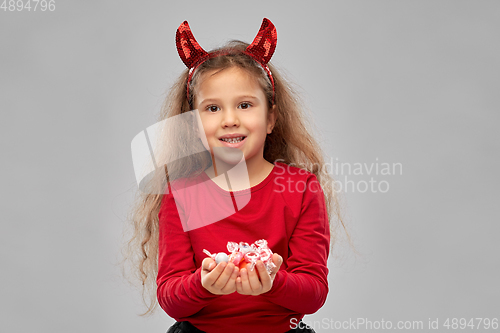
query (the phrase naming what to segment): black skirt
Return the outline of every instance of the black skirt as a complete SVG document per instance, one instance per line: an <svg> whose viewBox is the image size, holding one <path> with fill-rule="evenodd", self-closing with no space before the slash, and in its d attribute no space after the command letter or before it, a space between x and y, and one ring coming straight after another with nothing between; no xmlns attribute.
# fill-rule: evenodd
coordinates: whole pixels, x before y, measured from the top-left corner
<svg viewBox="0 0 500 333"><path fill-rule="evenodd" d="M167 333L206 333L200 330L193 325L187 321L183 321L181 322L176 322L168 329ZM285 332L286 333L316 333L311 327L307 327L301 320L295 328ZM276 333L281 333L280 331Z"/></svg>

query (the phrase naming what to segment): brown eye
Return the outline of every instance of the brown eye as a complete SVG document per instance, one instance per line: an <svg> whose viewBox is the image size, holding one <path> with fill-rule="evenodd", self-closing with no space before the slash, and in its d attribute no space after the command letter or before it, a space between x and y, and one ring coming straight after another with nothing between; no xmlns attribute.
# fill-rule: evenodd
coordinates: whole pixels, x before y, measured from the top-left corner
<svg viewBox="0 0 500 333"><path fill-rule="evenodd" d="M241 103L240 106L243 108L241 109L246 109L250 107L252 105L249 103L243 102L245 103Z"/></svg>
<svg viewBox="0 0 500 333"><path fill-rule="evenodd" d="M211 112L215 112L218 111L218 107L214 105L210 105L212 106L208 106L206 109Z"/></svg>

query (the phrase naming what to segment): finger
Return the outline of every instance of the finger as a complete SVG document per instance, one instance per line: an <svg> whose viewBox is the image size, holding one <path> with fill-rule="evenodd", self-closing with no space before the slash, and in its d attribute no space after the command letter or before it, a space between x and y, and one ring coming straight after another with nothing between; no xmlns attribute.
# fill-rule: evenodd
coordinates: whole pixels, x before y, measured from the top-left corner
<svg viewBox="0 0 500 333"><path fill-rule="evenodd" d="M243 294L247 295L251 295L252 293L252 289L250 285L249 279L248 272L246 268L244 268L240 271L240 275L242 290Z"/></svg>
<svg viewBox="0 0 500 333"><path fill-rule="evenodd" d="M244 294L242 285L242 281L240 276L238 276L236 280L236 291L240 294Z"/></svg>
<svg viewBox="0 0 500 333"><path fill-rule="evenodd" d="M256 266L256 269L258 269L260 278L261 288L266 291L271 289L272 285L272 281L270 276L266 269L264 264L260 261L259 260Z"/></svg>
<svg viewBox="0 0 500 333"><path fill-rule="evenodd" d="M281 266L283 262L283 260L281 256L277 254L273 254L276 255L276 261L274 256L273 258L273 262L274 262L276 267L272 269L271 274L271 279L274 280L274 277L280 269Z"/></svg>
<svg viewBox="0 0 500 333"><path fill-rule="evenodd" d="M283 260L281 256L275 253L274 252L272 259L272 261L275 267L273 268L272 269L270 273L271 281L274 281L275 276L280 269L281 266L283 262Z"/></svg>
<svg viewBox="0 0 500 333"><path fill-rule="evenodd" d="M279 270L279 268L277 267L275 268L271 271L270 278L271 281L274 281L275 277Z"/></svg>
<svg viewBox="0 0 500 333"><path fill-rule="evenodd" d="M250 286L252 290L253 294L258 293L260 293L262 286L259 276L257 273L257 264L253 269L248 271L248 277ZM264 273L267 274L267 272Z"/></svg>
<svg viewBox="0 0 500 333"><path fill-rule="evenodd" d="M209 272L210 271L214 268L216 264L214 260L212 258L206 257L202 262L202 269Z"/></svg>
<svg viewBox="0 0 500 333"><path fill-rule="evenodd" d="M222 262L221 262L214 268L213 268L211 272L206 275L207 283L211 286L213 287L224 270L227 264L228 263Z"/></svg>
<svg viewBox="0 0 500 333"><path fill-rule="evenodd" d="M227 294L227 293L231 293L235 291L236 289L236 280L238 276L239 270L239 269L236 265L233 270L233 272L223 289L221 291Z"/></svg>
<svg viewBox="0 0 500 333"><path fill-rule="evenodd" d="M277 266L278 270L279 268L283 262L283 259L279 254L275 253L273 255L273 263Z"/></svg>
<svg viewBox="0 0 500 333"><path fill-rule="evenodd" d="M260 279L261 279L268 276L268 274L266 270L262 261L258 260L256 264L253 268L249 273L249 281L253 292L260 292L262 288L262 284ZM259 270L259 275L257 274L257 270Z"/></svg>
<svg viewBox="0 0 500 333"><path fill-rule="evenodd" d="M225 286L233 273L235 266L233 263L228 263L230 264L226 264L224 269L218 278L213 285L215 289L216 288L220 290Z"/></svg>

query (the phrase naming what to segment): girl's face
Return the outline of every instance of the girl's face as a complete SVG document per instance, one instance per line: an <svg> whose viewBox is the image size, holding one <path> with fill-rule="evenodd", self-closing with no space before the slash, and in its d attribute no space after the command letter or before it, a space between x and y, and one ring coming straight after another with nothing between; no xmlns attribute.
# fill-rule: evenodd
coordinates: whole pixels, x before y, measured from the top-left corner
<svg viewBox="0 0 500 333"><path fill-rule="evenodd" d="M199 126L199 130L203 130L206 137L200 136L206 149L214 153L237 149L241 150L247 164L251 164L257 166L264 162L263 153L266 136L271 133L275 121L274 112L267 118L268 108L267 100L263 91L259 84L250 74L236 67L231 67L218 72L214 70L206 73L202 79L195 96L195 108L198 110L202 126ZM228 134L237 134L245 137L243 141L235 147L231 147L220 139ZM240 153L239 159L225 162L233 164L238 162L242 158ZM231 154L221 154L227 156Z"/></svg>

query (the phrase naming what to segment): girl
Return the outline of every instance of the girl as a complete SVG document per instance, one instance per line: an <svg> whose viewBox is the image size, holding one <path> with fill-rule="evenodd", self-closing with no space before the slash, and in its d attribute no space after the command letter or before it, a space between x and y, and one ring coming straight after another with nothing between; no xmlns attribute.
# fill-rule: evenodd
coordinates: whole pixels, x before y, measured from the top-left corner
<svg viewBox="0 0 500 333"><path fill-rule="evenodd" d="M132 216L135 232L129 243L130 249L139 248L138 268L145 292L156 293L158 303L176 322L167 332L224 332L236 329L241 332L315 332L300 321L305 315L314 313L325 304L328 291L327 262L337 225L343 225L331 177L325 170L321 149L308 130L296 94L269 61L276 46L276 28L265 18L252 45L236 40L210 52L204 51L195 40L186 21L177 30L176 42L179 55L188 68L173 86L159 120L177 120L176 125L166 128L155 150L158 165L163 165L142 189ZM204 253L204 249L214 253L225 252L228 241L253 243L264 238L274 254L271 259L275 267L269 273L259 259L255 269L240 268L231 263L217 263ZM157 303L153 298L147 313L152 313ZM333 211L338 224L330 223Z"/></svg>

